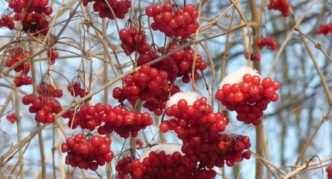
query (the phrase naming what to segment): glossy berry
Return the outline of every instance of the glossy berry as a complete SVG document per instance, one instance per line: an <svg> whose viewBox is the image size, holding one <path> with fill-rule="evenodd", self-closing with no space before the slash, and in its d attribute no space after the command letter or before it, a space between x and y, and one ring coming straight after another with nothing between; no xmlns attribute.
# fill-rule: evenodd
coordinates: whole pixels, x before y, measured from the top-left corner
<svg viewBox="0 0 332 179"><path fill-rule="evenodd" d="M281 12L284 17L287 17L288 16L288 12L290 5L288 1L286 0L271 0L269 6L268 4L268 9L270 10L274 9L272 10L277 10Z"/></svg>
<svg viewBox="0 0 332 179"><path fill-rule="evenodd" d="M277 49L278 47L278 42L273 38L259 38L261 39L257 39L257 44L260 49L261 49L265 46L267 46L273 51Z"/></svg>

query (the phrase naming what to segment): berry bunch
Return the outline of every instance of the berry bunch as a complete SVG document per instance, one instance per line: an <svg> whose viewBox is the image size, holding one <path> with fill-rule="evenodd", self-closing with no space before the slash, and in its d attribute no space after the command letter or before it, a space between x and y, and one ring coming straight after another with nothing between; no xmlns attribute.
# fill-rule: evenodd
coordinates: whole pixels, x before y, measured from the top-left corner
<svg viewBox="0 0 332 179"><path fill-rule="evenodd" d="M323 25L320 26L317 32L317 34L321 34L325 35L330 34L332 33L332 22L331 24L327 24Z"/></svg>
<svg viewBox="0 0 332 179"><path fill-rule="evenodd" d="M26 75L29 73L30 69L30 62L27 61L22 64L18 66L14 69L17 72L22 72L19 77L15 77L14 82L17 87L23 86L24 85L28 85L32 84L32 78ZM25 53L22 48L10 48L9 50L11 58L6 62L6 66L9 67L13 66L14 65L25 58L29 56L30 56L30 52L26 51Z"/></svg>
<svg viewBox="0 0 332 179"><path fill-rule="evenodd" d="M156 178L164 179L171 178L179 179L184 178L200 179L202 178L207 179L216 177L216 172L211 169L207 169L198 167L197 163L189 161L188 157L182 155L178 151L171 154L166 154L165 151L161 151L157 152L153 151L141 161L137 160L132 160L131 158L127 157L123 159L118 163L116 168L118 172L117 179L122 179L126 178L125 175L130 174L133 179L138 179L145 178L149 179Z"/></svg>
<svg viewBox="0 0 332 179"><path fill-rule="evenodd" d="M62 111L62 108L60 104L55 98L59 98L62 97L62 90L58 89L54 89L54 87L53 86L46 83L43 83L37 87L37 92L40 96L36 96L33 94L27 95L22 98L23 105L27 105L32 104L29 108L29 112L34 113L36 113L35 119L37 122L46 123L53 123L55 120L55 114L56 114Z"/></svg>
<svg viewBox="0 0 332 179"><path fill-rule="evenodd" d="M14 18L15 21L22 21L22 27L23 31L30 33L36 33L36 35L41 34L46 35L48 31L49 21L45 17L51 15L53 11L52 8L47 6L49 2L49 0L10 0L9 3L9 8L13 9L15 13Z"/></svg>
<svg viewBox="0 0 332 179"><path fill-rule="evenodd" d="M129 174L131 176L133 176L133 170L134 170L132 166L132 161L134 160L130 157L125 157L118 161L117 165L116 163L116 168L115 168L117 173L116 178L117 179L130 179L126 176Z"/></svg>
<svg viewBox="0 0 332 179"><path fill-rule="evenodd" d="M11 114L8 114L6 117L6 118L10 123L14 124L17 119L17 117L15 113Z"/></svg>
<svg viewBox="0 0 332 179"><path fill-rule="evenodd" d="M286 0L271 0L269 6L268 4L268 9L270 10L274 9L272 10L277 10L281 12L284 17L287 17L288 16L288 12L290 5L288 1Z"/></svg>
<svg viewBox="0 0 332 179"><path fill-rule="evenodd" d="M136 146L137 144L141 149L143 147L143 143L140 139L136 139L135 144L136 142Z"/></svg>
<svg viewBox="0 0 332 179"><path fill-rule="evenodd" d="M79 82L75 82L71 84L70 83L67 87L67 90L70 92L71 96L75 97L80 96L82 98L90 93L88 92L83 88L81 88L81 84Z"/></svg>
<svg viewBox="0 0 332 179"><path fill-rule="evenodd" d="M62 143L62 152L65 153L67 152L66 160L65 162L73 167L78 167L82 169L89 169L94 171L98 169L98 166L104 166L105 162L109 162L113 159L114 155L110 148L111 142L111 138L107 136L103 137L99 135L95 135L86 139L83 134L77 134L73 137L67 138L66 143Z"/></svg>
<svg viewBox="0 0 332 179"><path fill-rule="evenodd" d="M60 56L59 55L58 52L56 52L52 50L48 50L47 52L47 56L49 57L51 64L54 64L56 59Z"/></svg>
<svg viewBox="0 0 332 179"><path fill-rule="evenodd" d="M146 52L150 49L150 45L147 43L146 36L144 32L140 32L134 27L132 26L128 29L122 29L119 31L119 35L122 42L121 45L122 49L124 50L127 55L129 55L133 52L136 51L140 54L142 54Z"/></svg>
<svg viewBox="0 0 332 179"><path fill-rule="evenodd" d="M74 129L79 125L82 129L86 129L93 130L97 127L101 125L102 121L106 121L108 117L107 116L108 113L111 112L112 108L110 105L104 105L100 103L95 104L97 105L89 105L85 104L81 105L79 109L76 113L72 110L67 112L61 117L65 118L69 118L68 125L68 126Z"/></svg>
<svg viewBox="0 0 332 179"><path fill-rule="evenodd" d="M114 0L108 0L107 2L104 0L83 0L83 5L86 6L87 6L88 2L94 2L93 7L93 8L95 12L99 12L99 16L102 18L108 17L107 18L113 19L115 18L112 12L113 11L116 17L121 19L124 18L125 14L128 13L129 9L131 6L131 2L128 0L120 0L122 1ZM110 6L112 9L112 10L108 7Z"/></svg>
<svg viewBox="0 0 332 179"><path fill-rule="evenodd" d="M166 109L166 114L171 117L174 116L175 118L161 123L159 127L161 132L166 132L171 129L175 131L177 135L183 142L182 150L191 161L199 162L201 166L205 166L209 168L216 166L220 167L224 166L225 160L227 165L232 166L236 162L240 162L244 158L250 157L249 153L243 150L249 149L250 145L249 138L244 136L238 136L235 140L227 135L219 133L223 131L229 120L220 113L213 113L210 105L207 104L207 100L204 96L200 99L195 101L192 105L188 105L186 100L182 99L177 103ZM237 142L239 147L235 148ZM223 146L222 144L228 144Z"/></svg>
<svg viewBox="0 0 332 179"><path fill-rule="evenodd" d="M187 38L191 35L196 32L199 27L199 23L195 20L198 16L198 11L196 11L193 5L189 4L182 8L175 10L171 4L167 4L161 5L156 5L152 7L151 6L146 8L146 15L149 17L153 17L154 21L151 25L152 30L158 30L162 32L167 36L174 36L178 37Z"/></svg>
<svg viewBox="0 0 332 179"><path fill-rule="evenodd" d="M250 57L252 61L260 61L261 59L261 58L260 54L258 54L256 55L252 53L251 56L252 57ZM246 59L248 59L249 58L249 54L247 52L244 54Z"/></svg>
<svg viewBox="0 0 332 179"><path fill-rule="evenodd" d="M0 20L0 27L7 27L11 30L14 30L15 26L14 19L11 17L7 15L3 15L1 19Z"/></svg>
<svg viewBox="0 0 332 179"><path fill-rule="evenodd" d="M326 168L327 176L328 179L332 179L332 165L330 166L329 166Z"/></svg>
<svg viewBox="0 0 332 179"><path fill-rule="evenodd" d="M175 81L177 77L181 77L183 82L187 84L190 80L189 76L192 72L192 65L194 61L195 51L189 47L186 48L181 50L180 50L172 55L167 57L159 62L152 65L152 67L168 72L168 79L171 83ZM147 63L159 57L154 51L149 51L144 54L141 54L137 60L137 65L142 65ZM199 79L200 76L197 71L198 70L204 71L207 67L207 63L202 60L202 56L198 54L197 53L194 74L194 78L195 80ZM172 45L170 49L167 52L174 50L178 48L178 45Z"/></svg>
<svg viewBox="0 0 332 179"><path fill-rule="evenodd" d="M273 38L260 38L262 39L257 39L257 44L260 49L261 49L265 46L271 47L269 48L273 51L277 49L278 47L278 42Z"/></svg>
<svg viewBox="0 0 332 179"><path fill-rule="evenodd" d="M107 114L106 120L104 124L98 128L98 133L102 134L111 133L113 130L122 137L124 138L128 138L130 136L136 137L138 135L138 131L144 129L148 126L152 125L153 124L153 120L149 113L147 112L143 113L131 111L127 111L127 108L118 106L113 108L113 110L108 113Z"/></svg>
<svg viewBox="0 0 332 179"><path fill-rule="evenodd" d="M175 85L170 85L167 80L168 76L168 73L164 71L158 70L147 65L142 65L140 71L127 76L124 78L125 85L122 89L118 87L113 89L113 97L117 99L122 103L126 99L134 106L138 99L144 101L143 107L147 108L152 111L157 115L161 115L163 110L166 105L166 101L168 100L168 96L180 91L179 87Z"/></svg>
<svg viewBox="0 0 332 179"><path fill-rule="evenodd" d="M129 111L128 112L126 108L118 106L113 108L109 105L104 105L100 103L93 106L89 105L83 104L77 112L69 111L62 116L69 119L68 126L74 128L79 126L83 129L88 129L93 130L98 126L98 134L104 134L111 133L114 131L120 135L121 137L126 138L131 135L135 137L137 136L139 130L143 129L150 125L152 125L153 121L149 113L142 113Z"/></svg>
<svg viewBox="0 0 332 179"><path fill-rule="evenodd" d="M261 78L257 75L245 74L242 79L242 82L231 84L225 84L220 87L216 94L216 98L221 101L222 104L226 106L229 110L237 112L237 119L246 123L247 124L251 123L255 125L259 125L261 121L260 119L262 116L264 111L267 107L270 101L274 102L278 100L278 94L276 94L276 90L278 90L280 86L279 82L273 81L269 77L265 78L261 81Z"/></svg>

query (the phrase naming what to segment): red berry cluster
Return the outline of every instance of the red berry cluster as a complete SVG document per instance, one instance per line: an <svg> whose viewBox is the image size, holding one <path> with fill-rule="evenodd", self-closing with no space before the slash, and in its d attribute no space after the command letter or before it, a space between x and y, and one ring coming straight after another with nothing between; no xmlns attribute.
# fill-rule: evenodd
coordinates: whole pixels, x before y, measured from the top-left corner
<svg viewBox="0 0 332 179"><path fill-rule="evenodd" d="M114 155L110 148L111 142L111 138L107 136L103 137L99 135L95 135L90 138L85 138L83 134L78 134L73 137L67 138L66 143L62 143L62 152L65 153L67 152L66 160L65 162L73 167L78 167L82 169L89 169L94 171L98 169L98 166L104 166L105 162L109 162L113 159Z"/></svg>
<svg viewBox="0 0 332 179"><path fill-rule="evenodd" d="M82 98L90 93L88 92L83 88L81 88L81 84L79 82L75 82L71 84L70 83L67 87L67 90L70 92L71 96L75 97L80 96Z"/></svg>
<svg viewBox="0 0 332 179"><path fill-rule="evenodd" d="M52 50L48 50L47 52L47 56L49 57L51 64L54 64L56 59L60 56L59 55L58 52L56 52Z"/></svg>
<svg viewBox="0 0 332 179"><path fill-rule="evenodd" d="M252 61L260 61L261 59L261 58L260 54L254 55L256 54L251 54L251 56L250 57ZM248 59L249 58L249 54L247 52L244 54L246 59Z"/></svg>
<svg viewBox="0 0 332 179"><path fill-rule="evenodd" d="M136 142L136 146L137 144L141 149L143 147L143 143L140 139L136 139L135 144Z"/></svg>
<svg viewBox="0 0 332 179"><path fill-rule="evenodd" d="M6 116L6 118L10 123L14 124L17 119L17 117L15 113L11 114L10 114Z"/></svg>
<svg viewBox="0 0 332 179"><path fill-rule="evenodd" d="M127 76L124 78L125 85L122 89L118 87L113 89L113 97L119 100L119 102L123 102L126 98L134 107L138 99L144 101L143 107L147 108L152 111L157 115L161 115L164 108L165 108L169 95L172 95L180 91L179 87L175 85L170 85L167 80L168 76L167 72L153 68L147 65L142 65L140 71Z"/></svg>
<svg viewBox="0 0 332 179"><path fill-rule="evenodd" d="M332 22L331 24L327 24L323 25L320 26L317 32L317 34L321 34L325 35L330 34L332 33Z"/></svg>
<svg viewBox="0 0 332 179"><path fill-rule="evenodd" d="M116 163L116 168L115 168L117 173L116 178L117 179L129 179L128 174L131 176L133 176L133 169L134 171L132 164L133 159L130 157L124 157L123 159L119 160L117 164Z"/></svg>
<svg viewBox="0 0 332 179"><path fill-rule="evenodd" d="M130 174L133 179L152 179L156 178L165 179L170 178L179 179L183 178L202 179L208 179L216 177L216 172L211 169L207 169L198 167L197 163L189 161L188 157L182 155L178 152L168 155L163 151L157 152L153 151L149 153L149 156L145 157L141 163L139 160L133 160L129 157L120 160L116 167L117 173L117 179L125 179L127 174Z"/></svg>
<svg viewBox="0 0 332 179"><path fill-rule="evenodd" d="M152 125L153 124L153 120L149 113L147 112L143 113L131 111L127 111L127 108L118 106L113 108L112 112L107 113L107 117L105 123L101 126L98 129L98 133L102 134L111 133L113 130L122 137L124 138L128 138L130 136L136 137L138 135L138 131L144 129L148 126Z"/></svg>
<svg viewBox="0 0 332 179"><path fill-rule="evenodd" d="M187 84L190 80L189 76L192 72L192 65L194 61L195 51L189 47L184 49L180 50L172 55L167 57L159 62L153 65L152 66L152 67L168 72L168 79L171 83L175 81L177 77L182 77L182 81ZM159 57L154 51L149 51L144 54L141 54L137 60L137 65L142 65L147 63ZM197 71L198 70L204 71L207 67L207 63L202 60L202 56L198 54L197 54L194 74L194 78L195 80L199 79L200 75ZM178 48L178 45L172 45L168 52L174 50Z"/></svg>
<svg viewBox="0 0 332 179"><path fill-rule="evenodd" d="M277 10L281 12L284 17L287 17L288 16L288 12L290 5L288 1L286 0L271 0L269 6L268 4L268 9L270 10L274 9L272 10Z"/></svg>
<svg viewBox="0 0 332 179"><path fill-rule="evenodd" d="M265 46L271 47L269 48L273 51L277 49L278 47L278 42L273 38L260 38L262 39L257 39L257 44L260 49L261 49Z"/></svg>
<svg viewBox="0 0 332 179"><path fill-rule="evenodd" d="M85 7L88 3L89 2L94 2L93 7L93 8L95 12L99 12L99 16L102 18L108 17L107 18L113 19L115 18L109 6L111 6L112 9L116 17L121 19L124 18L125 14L128 13L129 9L131 6L131 2L128 0L120 0L122 1L114 0L108 0L108 2L107 4L105 0L83 0L83 3Z"/></svg>
<svg viewBox="0 0 332 179"><path fill-rule="evenodd" d="M189 4L182 8L175 10L171 4L167 4L161 5L156 5L152 7L151 6L146 8L146 15L149 17L153 17L154 21L151 25L152 30L158 30L162 32L167 36L175 36L179 37L186 38L196 32L199 27L199 23L195 20L198 16L198 12L195 9L193 5Z"/></svg>
<svg viewBox="0 0 332 179"><path fill-rule="evenodd" d="M0 20L0 27L7 27L11 30L14 30L15 26L14 19L11 17L7 15L3 15L1 19Z"/></svg>
<svg viewBox="0 0 332 179"><path fill-rule="evenodd" d="M23 31L30 33L37 33L36 35L40 33L44 35L46 35L48 31L49 21L45 17L51 15L53 11L51 7L47 6L49 2L49 0L10 0L9 3L9 7L13 9L15 13L14 18L15 21L22 21L22 26Z"/></svg>
<svg viewBox="0 0 332 179"><path fill-rule="evenodd" d="M152 125L153 121L149 113L142 113L129 111L128 112L126 108L118 106L113 108L109 105L104 105L100 103L93 106L89 105L83 104L78 112L70 111L63 115L64 118L69 118L68 126L74 128L75 128L79 125L82 129L88 129L93 130L99 126L98 133L101 134L111 133L114 131L124 138L131 136L129 135L136 137L139 130L143 129L150 125Z"/></svg>
<svg viewBox="0 0 332 179"><path fill-rule="evenodd" d="M332 179L332 164L330 167L329 165L326 169L328 179Z"/></svg>
<svg viewBox="0 0 332 179"><path fill-rule="evenodd" d="M205 166L211 168L215 166L222 167L224 166L225 160L227 165L232 166L236 162L240 162L244 158L248 159L251 154L243 150L249 149L250 145L249 138L244 136L238 136L235 140L225 134L220 134L220 132L224 131L225 127L230 121L220 113L213 113L211 106L207 104L207 99L203 96L200 100L195 101L193 105L188 105L186 100L182 99L177 103L166 109L166 114L169 116L173 116L176 118L163 122L159 127L162 132L166 132L170 129L175 131L177 135L183 142L182 151L189 157L191 161L199 162L201 166ZM223 148L221 144L226 144Z"/></svg>
<svg viewBox="0 0 332 179"><path fill-rule="evenodd" d="M222 102L229 110L237 112L237 119L246 123L247 124L251 123L255 125L259 125L264 111L267 107L270 101L274 102L278 100L279 96L276 92L280 86L279 82L273 81L269 77L265 78L261 81L260 77L256 75L244 74L242 83L229 84L225 84L218 90L216 94L216 98Z"/></svg>
<svg viewBox="0 0 332 179"><path fill-rule="evenodd" d="M140 32L134 27L132 26L128 29L122 29L119 31L119 35L122 42L121 45L122 49L124 50L127 55L129 55L133 52L136 51L140 54L142 54L146 52L150 49L150 45L147 43L146 36L144 32Z"/></svg>
<svg viewBox="0 0 332 179"><path fill-rule="evenodd" d="M17 87L23 86L24 85L28 85L32 84L32 78L26 75L29 73L30 69L30 62L27 61L22 64L18 66L14 69L17 72L22 72L19 77L15 77L14 82ZM13 65L27 57L30 56L30 52L26 51L25 53L22 48L14 48L9 50L11 57L9 58L11 59L6 62L6 66L9 67L13 66Z"/></svg>
<svg viewBox="0 0 332 179"><path fill-rule="evenodd" d="M62 111L62 109L61 105L54 97L58 98L62 97L62 90L58 89L54 89L54 87L53 86L46 83L43 83L37 87L37 91L39 95L40 96L36 96L33 94L27 95L22 98L23 105L27 105L32 104L29 108L29 112L34 113L36 113L35 119L37 122L46 123L53 123L55 120L55 114L56 114Z"/></svg>

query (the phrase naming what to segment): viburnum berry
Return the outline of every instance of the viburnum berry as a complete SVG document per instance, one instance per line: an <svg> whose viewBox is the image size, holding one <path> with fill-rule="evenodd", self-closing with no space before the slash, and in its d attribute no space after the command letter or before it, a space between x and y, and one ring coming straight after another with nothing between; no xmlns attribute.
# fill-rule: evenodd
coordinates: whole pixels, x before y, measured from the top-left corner
<svg viewBox="0 0 332 179"><path fill-rule="evenodd" d="M143 101L143 106L153 112L157 115L161 115L164 108L165 108L169 95L172 95L180 91L179 87L175 85L171 85L167 80L168 76L167 72L153 68L147 65L142 65L140 71L134 73L125 77L124 81L125 85L123 88L114 88L113 93L113 97L119 100L119 102L123 102L126 99L134 106L139 99Z"/></svg>
<svg viewBox="0 0 332 179"><path fill-rule="evenodd" d="M216 98L221 101L222 104L226 106L229 110L237 112L237 119L246 123L247 124L251 123L255 125L260 124L262 115L268 104L272 101L274 102L278 100L278 95L276 92L280 87L279 82L273 81L268 77L261 80L260 76L256 75L244 74L241 81L230 84L221 82L219 89L216 94ZM238 73L242 73L239 69ZM240 74L236 75L240 78Z"/></svg>
<svg viewBox="0 0 332 179"><path fill-rule="evenodd" d="M251 54L251 56L250 60L255 61L260 61L261 59L261 58L260 54L256 54L255 56L255 54ZM249 54L247 53L248 52L244 53L245 58L248 59L249 58Z"/></svg>
<svg viewBox="0 0 332 179"><path fill-rule="evenodd" d="M11 17L7 15L3 15L1 19L0 20L0 27L6 27L10 29L10 30L14 30L15 26L14 19Z"/></svg>
<svg viewBox="0 0 332 179"><path fill-rule="evenodd" d="M122 42L121 45L122 49L124 50L127 55L129 55L133 52L136 51L140 54L142 54L146 52L150 49L150 45L147 43L146 36L144 32L140 32L133 26L132 26L128 29L122 29L119 31L119 35Z"/></svg>
<svg viewBox="0 0 332 179"><path fill-rule="evenodd" d="M330 34L332 33L332 23L328 24L325 24L320 26L317 32L317 34L321 34L325 35Z"/></svg>
<svg viewBox="0 0 332 179"><path fill-rule="evenodd" d="M178 179L183 178L189 178L198 179L202 178L207 179L216 177L216 172L212 169L210 169L198 166L197 162L190 161L188 157L183 155L179 152L168 154L164 151L151 151L148 155L140 160L134 160L129 157L125 157L118 162L116 166L117 174L116 179L122 179L126 178L126 175L130 175L132 179L147 178L159 178L163 179L170 178Z"/></svg>
<svg viewBox="0 0 332 179"><path fill-rule="evenodd" d="M6 117L6 118L10 123L14 124L16 122L17 118L16 114L14 113L12 114L8 114Z"/></svg>
<svg viewBox="0 0 332 179"><path fill-rule="evenodd" d="M54 64L56 59L59 57L59 56L58 52L56 52L52 50L48 50L47 52L47 56L48 56L51 63L52 64Z"/></svg>
<svg viewBox="0 0 332 179"><path fill-rule="evenodd" d="M62 152L67 154L65 162L73 167L78 167L81 169L89 169L94 171L98 169L98 166L103 166L106 162L110 162L114 158L114 154L111 150L111 139L107 136L103 137L99 135L88 136L86 137L82 134L76 134L75 137L71 137L67 138L66 143L63 143L61 147Z"/></svg>
<svg viewBox="0 0 332 179"><path fill-rule="evenodd" d="M187 4L184 8L180 8L176 9L170 4L167 3L163 5L158 4L152 7L151 6L146 8L146 15L153 18L154 22L150 25L153 30L158 30L162 32L167 36L174 36L178 37L187 38L191 35L196 32L199 27L199 25L196 19L198 16L198 12L191 4Z"/></svg>
<svg viewBox="0 0 332 179"><path fill-rule="evenodd" d="M62 109L61 104L54 98L58 98L62 97L62 90L58 89L55 89L52 85L45 83L41 83L37 88L38 97L33 94L27 95L22 98L23 105L27 105L32 104L29 108L29 112L32 113L36 113L35 118L36 122L47 123L53 123L55 120L55 114L59 113Z"/></svg>
<svg viewBox="0 0 332 179"><path fill-rule="evenodd" d="M181 50L180 50L172 55L167 57L159 62L152 65L151 67L157 68L157 69L166 71L168 74L168 80L172 82L174 82L177 78L178 77L182 78L183 83L187 83L192 79L188 76L193 74L192 73L192 65L194 61L195 51L189 47L186 48ZM137 60L137 65L142 65L147 63L161 56L157 54L153 51L148 51L147 53L141 54ZM205 61L203 61L202 56L198 54L197 53L194 74L194 78L195 80L199 79L200 76L197 70L201 70L202 71L206 69L207 65ZM177 49L179 45L172 45L167 52Z"/></svg>
<svg viewBox="0 0 332 179"><path fill-rule="evenodd" d="M49 2L48 0L10 0L9 3L9 8L13 9L15 13L14 16L14 20L16 21L20 21L22 24L22 29L24 32L31 33L35 33L36 36L40 34L45 35L46 35L49 29L49 22L46 17L47 16L51 15L52 11L53 11L51 7L47 6Z"/></svg>
<svg viewBox="0 0 332 179"><path fill-rule="evenodd" d="M261 49L265 46L267 46L273 51L277 49L278 47L278 42L273 38L259 38L261 39L257 39L257 44L260 49Z"/></svg>
<svg viewBox="0 0 332 179"><path fill-rule="evenodd" d="M104 134L112 133L114 131L122 137L126 138L130 136L136 137L138 135L138 131L145 128L153 123L152 117L146 112L144 113L129 111L126 108L118 106L113 108L109 105L104 105L100 103L94 105L88 105L84 104L80 106L79 110L77 110L75 114L74 111L69 111L62 116L69 119L68 126L72 128L79 126L83 129L88 129L93 130L98 127L98 133L103 135Z"/></svg>
<svg viewBox="0 0 332 179"><path fill-rule="evenodd" d="M272 10L277 10L281 12L284 17L287 17L288 16L288 12L290 5L288 1L286 0L271 0L269 6L268 4L268 9L270 10L274 9Z"/></svg>
<svg viewBox="0 0 332 179"><path fill-rule="evenodd" d="M100 17L103 18L107 17L108 18L112 19L116 18L114 16L115 15L118 18L123 19L126 13L128 13L129 9L131 6L131 2L128 0L108 0L108 2L107 2L104 0L83 0L83 5L86 6L87 6L88 2L94 2L93 6L93 10L96 12L98 12ZM114 15L113 16L113 11L114 13ZM112 10L110 8L111 6Z"/></svg>
<svg viewBox="0 0 332 179"><path fill-rule="evenodd" d="M85 90L85 89L81 87L81 83L77 81L78 82L72 82L71 84L67 85L67 90L70 92L71 96L75 97L80 96L82 98L90 93Z"/></svg>
<svg viewBox="0 0 332 179"><path fill-rule="evenodd" d="M326 166L327 177L328 179L332 179L332 165L327 167Z"/></svg>

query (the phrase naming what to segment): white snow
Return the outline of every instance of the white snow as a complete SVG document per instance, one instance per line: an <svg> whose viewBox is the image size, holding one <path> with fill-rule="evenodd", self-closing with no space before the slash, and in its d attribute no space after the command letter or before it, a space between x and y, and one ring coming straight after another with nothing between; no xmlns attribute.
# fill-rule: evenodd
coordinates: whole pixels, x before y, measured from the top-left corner
<svg viewBox="0 0 332 179"><path fill-rule="evenodd" d="M195 92L191 92L187 91L189 92L180 92L176 93L172 96L170 98L167 102L166 104L166 108L170 107L174 104L177 104L179 100L184 99L187 101L188 105L193 105L194 102L199 99L199 94Z"/></svg>
<svg viewBox="0 0 332 179"><path fill-rule="evenodd" d="M253 68L246 66L244 66L239 69L235 71L234 71L229 74L223 79L219 85L219 88L223 88L221 87L225 84L229 84L231 85L236 83L240 83L242 82L242 78L245 74L256 75L260 76L256 69L251 69Z"/></svg>
<svg viewBox="0 0 332 179"><path fill-rule="evenodd" d="M146 151L142 157L141 157L140 161L143 161L144 158L149 156L149 153L153 151L158 152L164 151L166 154L167 155L171 155L175 152L178 152L183 155L183 152L181 150L182 145L180 144L161 144L153 146L150 150Z"/></svg>

